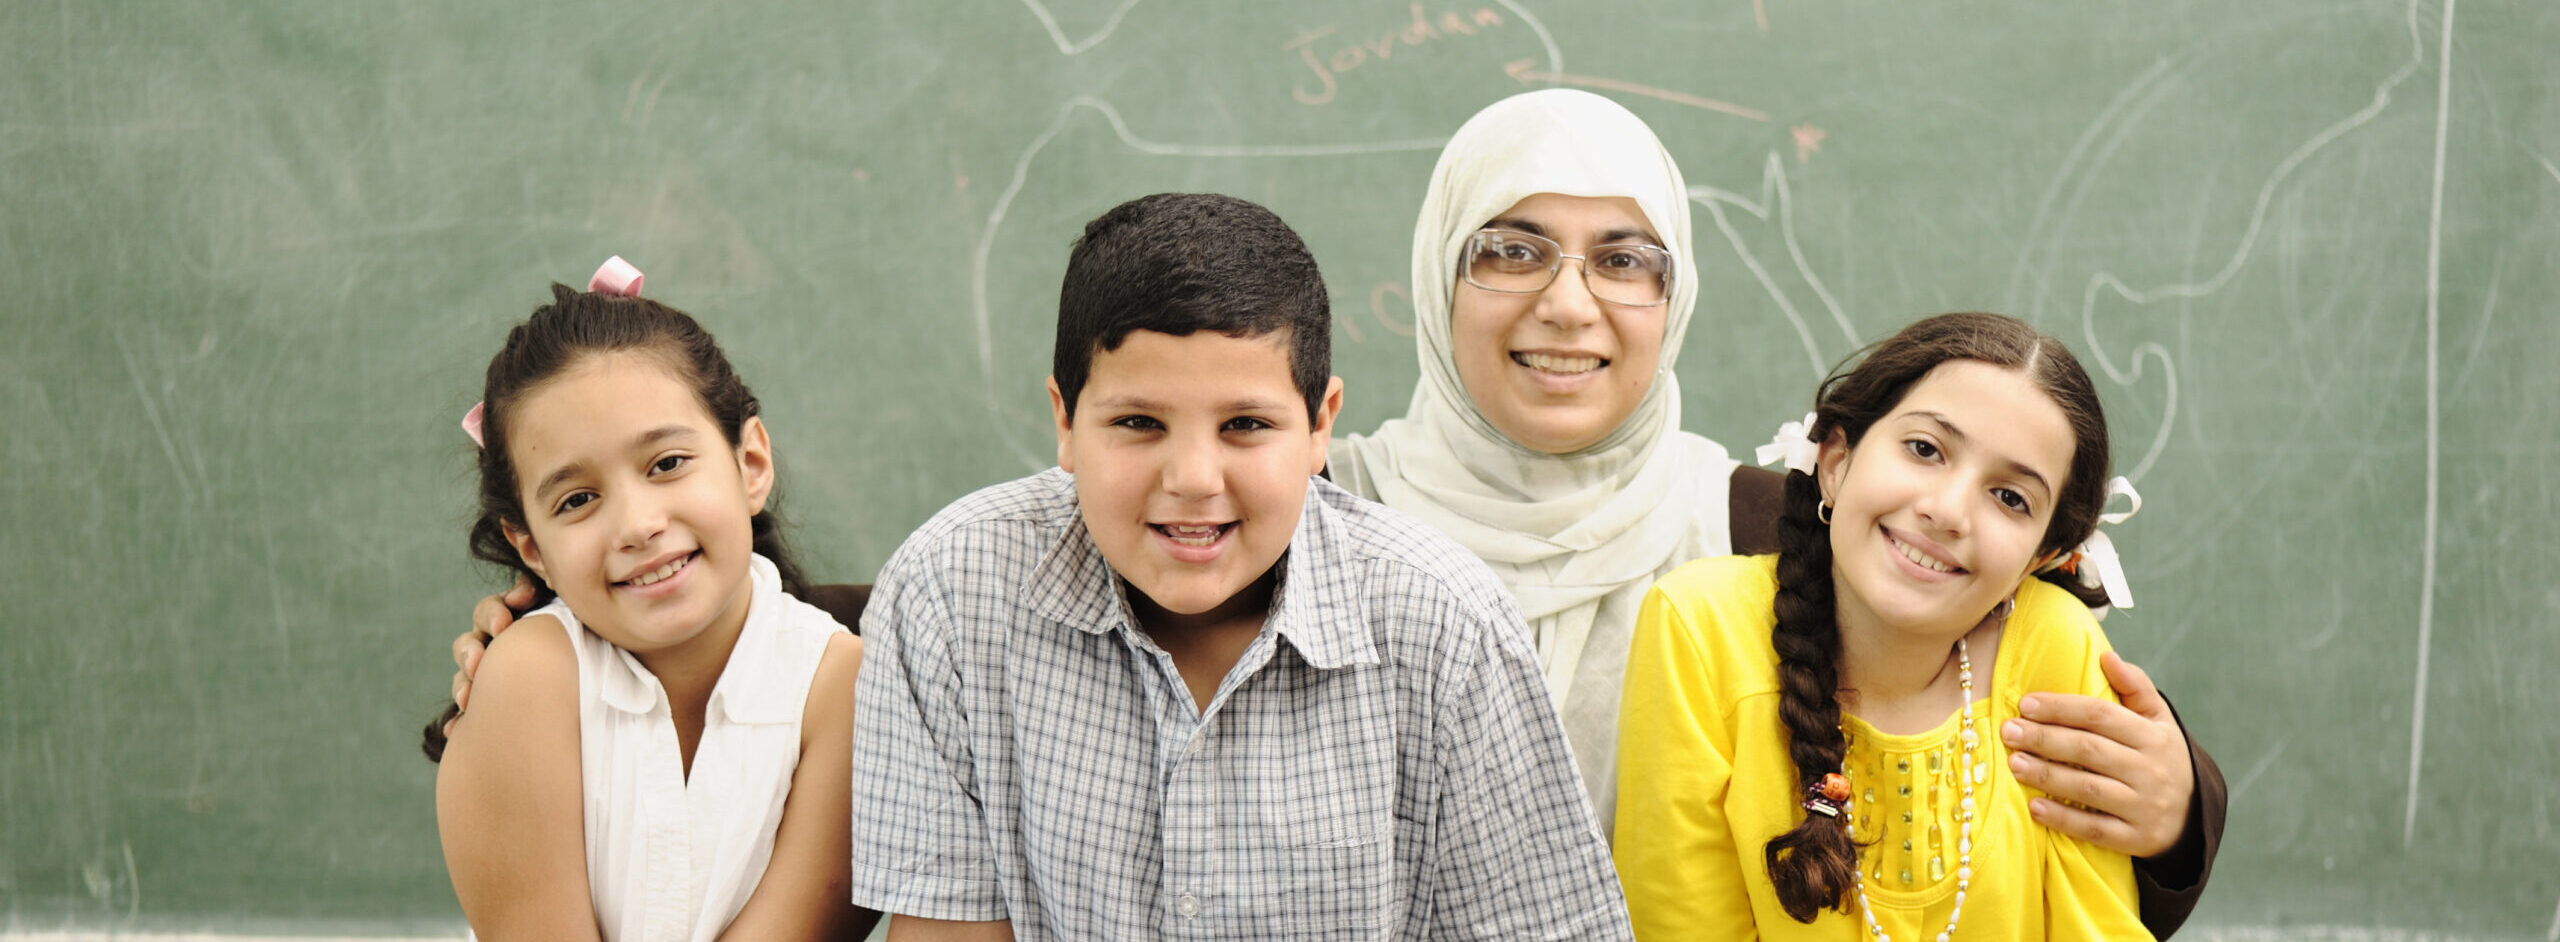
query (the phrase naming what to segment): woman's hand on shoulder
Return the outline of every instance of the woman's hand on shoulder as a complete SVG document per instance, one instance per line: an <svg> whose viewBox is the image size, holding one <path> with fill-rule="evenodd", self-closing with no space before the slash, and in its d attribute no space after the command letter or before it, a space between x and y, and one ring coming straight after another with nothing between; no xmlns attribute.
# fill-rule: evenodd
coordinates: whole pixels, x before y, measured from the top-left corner
<svg viewBox="0 0 2560 942"><path fill-rule="evenodd" d="M452 682L452 697L458 709L467 711L477 670L488 646L495 638L512 626L516 618L531 607L535 596L531 583L520 575L511 588L479 600L472 612L473 627L453 640L451 650L457 669ZM453 724L449 722L446 727L447 736L451 735Z"/></svg>
<svg viewBox="0 0 2560 942"><path fill-rule="evenodd" d="M2173 712L2145 672L2110 651L2101 656L2101 666L2123 703L2087 696L2035 691L2021 701L2021 718L2002 725L2001 738L2013 751L2009 766L2018 780L2051 796L2035 799L2030 808L2034 821L2068 836L2135 857L2153 857L2176 847L2187 824L2196 784L2187 739Z"/></svg>

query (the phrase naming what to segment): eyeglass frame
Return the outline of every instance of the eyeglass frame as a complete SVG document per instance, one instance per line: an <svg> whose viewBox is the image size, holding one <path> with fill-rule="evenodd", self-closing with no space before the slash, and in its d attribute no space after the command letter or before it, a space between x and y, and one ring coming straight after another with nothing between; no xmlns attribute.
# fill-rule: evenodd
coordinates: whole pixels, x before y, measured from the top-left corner
<svg viewBox="0 0 2560 942"><path fill-rule="evenodd" d="M1634 242L1612 242L1590 247L1584 254L1564 254L1562 244L1549 237L1525 230L1501 227L1486 227L1469 234L1461 247L1457 264L1459 280L1482 290L1509 295L1536 295L1550 288L1559 276L1565 258L1578 261L1585 289L1595 300L1632 307L1653 307L1667 304L1672 295L1677 275L1677 262L1666 247L1654 243ZM1470 260L1474 255L1477 241L1488 236L1531 238L1555 247L1555 260L1548 267L1548 281L1534 289L1506 289L1486 285L1472 278ZM1663 254L1662 297L1652 302L1627 302L1603 297L1590 282L1589 254L1613 247L1650 249Z"/></svg>

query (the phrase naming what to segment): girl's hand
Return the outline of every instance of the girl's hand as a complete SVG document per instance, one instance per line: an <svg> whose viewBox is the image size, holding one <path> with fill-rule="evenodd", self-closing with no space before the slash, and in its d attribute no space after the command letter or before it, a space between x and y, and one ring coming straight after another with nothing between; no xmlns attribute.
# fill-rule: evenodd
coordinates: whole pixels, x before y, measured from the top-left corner
<svg viewBox="0 0 2560 942"><path fill-rule="evenodd" d="M2153 857L2175 848L2184 831L2196 785L2188 744L2176 718L2145 672L2108 651L2100 662L2122 705L2093 697L2048 693L2032 693L2021 701L2022 718L2003 724L2002 739L2013 751L2009 766L2019 781L2053 796L2034 798L2030 808L2034 821L2068 836L2135 857Z"/></svg>
<svg viewBox="0 0 2560 942"><path fill-rule="evenodd" d="M467 710L472 681L488 643L513 624L516 618L532 607L534 592L529 581L520 575L512 587L504 592L480 599L473 611L473 628L453 640L452 653L458 669L452 680L452 698L459 709ZM450 737L452 723L447 722L445 732Z"/></svg>

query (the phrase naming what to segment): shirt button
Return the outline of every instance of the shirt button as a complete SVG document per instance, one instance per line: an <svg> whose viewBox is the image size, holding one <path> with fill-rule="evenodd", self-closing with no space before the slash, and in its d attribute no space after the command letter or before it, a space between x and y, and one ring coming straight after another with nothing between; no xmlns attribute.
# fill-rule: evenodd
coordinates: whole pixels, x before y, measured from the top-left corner
<svg viewBox="0 0 2560 942"><path fill-rule="evenodd" d="M1199 902L1195 896L1187 892L1179 896L1175 903L1176 912L1186 918L1192 918L1198 915L1201 908Z"/></svg>

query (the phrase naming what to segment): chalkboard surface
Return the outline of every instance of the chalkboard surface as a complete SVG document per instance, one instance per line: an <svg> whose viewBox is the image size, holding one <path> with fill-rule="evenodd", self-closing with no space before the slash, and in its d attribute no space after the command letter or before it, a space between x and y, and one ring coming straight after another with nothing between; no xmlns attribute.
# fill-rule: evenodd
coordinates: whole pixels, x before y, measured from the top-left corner
<svg viewBox="0 0 2560 942"><path fill-rule="evenodd" d="M255 0L234 3L0 4L0 436L10 468L0 476L0 926L380 933L456 926L414 731L446 693L446 643L494 577L464 561L469 451L455 426L507 325L617 252L647 270L650 293L702 316L768 403L798 537L822 578L866 582L905 532L949 499L1051 460L1042 382L1056 282L1080 222L1126 198L1163 189L1226 191L1270 204L1308 237L1334 291L1348 430L1399 414L1415 380L1406 271L1411 224L1438 144L1479 106L1525 87L1589 87L1627 103L1661 132L1695 187L1704 298L1682 362L1688 426L1743 451L1806 407L1819 368L1920 314L1967 307L2017 313L2068 339L2100 375L2122 459L2149 505L2121 534L2141 600L2108 628L2165 686L2230 775L2232 823L2193 936L2554 938L2560 931L2560 618L2559 458L2560 6L2538 0L2097 0L2063 3L1639 0L1621 2L1014 0L399 4Z"/></svg>

